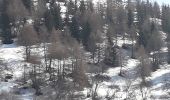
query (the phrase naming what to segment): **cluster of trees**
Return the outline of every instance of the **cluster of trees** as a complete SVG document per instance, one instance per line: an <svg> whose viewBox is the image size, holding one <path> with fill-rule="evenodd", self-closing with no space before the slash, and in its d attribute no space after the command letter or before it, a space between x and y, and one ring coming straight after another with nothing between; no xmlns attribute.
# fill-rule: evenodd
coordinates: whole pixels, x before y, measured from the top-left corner
<svg viewBox="0 0 170 100"><path fill-rule="evenodd" d="M94 5L91 0L80 0L80 2L76 0L36 0L0 0L0 25L2 41L5 44L13 43L14 38L16 38L18 45L24 46L25 52L25 61L30 63L32 69L29 73L29 77L33 82L32 86L36 89L37 94L40 94L40 86L47 83L39 75L45 72L49 74L49 80L56 89L57 94L56 97L58 100L64 98L66 92L61 91L66 88L71 90L66 91L71 95L70 92L73 88L77 87L81 89L89 85L85 70L87 63L86 59L84 59L84 50L91 52L92 64L99 64L103 63L110 66L115 67L123 65L122 59L121 47L118 46L118 38L123 36L123 39L129 38L133 44L130 46L131 54L131 58L137 58L141 61L140 67L143 83L145 83L145 79L149 74L151 69L157 69L161 63L159 55L163 42L159 33L162 30L168 33L168 50L170 53L170 43L169 45L170 31L169 27L170 23L170 7L165 5L162 8L161 12L160 7L156 2L152 3L147 0L146 2L139 0L127 0L126 6L122 0L107 0L107 2L103 4L97 3L99 4ZM59 2L63 1L67 11L63 14L61 11L61 4L55 2ZM36 54L34 49L38 46L43 49L42 55ZM74 84L68 86L65 78L72 77ZM157 19L162 19L162 25L157 24ZM149 57L152 57L152 61L148 63ZM67 64L68 60L72 60L70 64ZM168 63L170 63L170 58L168 58ZM106 45L103 47L103 42Z"/></svg>
<svg viewBox="0 0 170 100"><path fill-rule="evenodd" d="M83 56L83 51L80 44L76 39L71 36L71 32L74 33L74 29L70 30L73 23L73 29L74 27L74 21L70 22L70 18L66 21L61 17L61 11L60 4L57 4L55 0L40 0L36 1L28 0L15 0L11 1L7 0L2 0L1 3L1 27L2 33L1 31L2 41L5 44L10 44L14 42L13 39L16 38L17 44L24 47L25 51L25 61L30 64L23 65L24 69L28 67L32 69L31 71L24 71L24 75L23 84L27 83L27 80L30 79L32 80L32 87L35 88L37 96L41 94L41 86L48 84L55 87L56 94L56 99L62 99L69 95L63 95L62 92L65 88L71 88L67 91L78 89L82 89L86 86L88 86L88 81L85 72L86 65ZM35 48L43 48L43 53L39 54L35 53ZM73 83L71 84L67 83L66 78L70 78L68 77L72 78ZM71 60L70 64L66 64L69 58ZM75 27L79 32L79 26ZM47 73L50 77L44 77ZM69 24L66 26L66 22ZM74 20L77 21L77 19Z"/></svg>
<svg viewBox="0 0 170 100"><path fill-rule="evenodd" d="M147 55L152 57L152 65L154 70L158 68L159 64L161 63L159 55L163 43L162 39L160 35L160 31L162 30L162 25L158 24L158 19L165 18L161 13L160 8L160 6L156 3L158 2L152 3L148 1L150 0L144 1L137 0L137 1L128 0L126 6L124 6L124 3L120 0L108 0L107 2L107 6L105 12L106 12L105 17L105 23L109 25L107 34L108 38L108 43L114 48L116 48L118 40L117 38L122 35L124 40L126 38L130 38L130 39L132 43L131 50L131 58L138 58L137 56L137 52L141 45L142 46L144 47L146 52L147 52ZM116 56L121 56L116 54L116 50L114 49L111 51L114 56L111 56L112 62L116 61L115 64L117 63ZM111 55L111 54L112 53L108 54ZM108 59L105 60L108 61ZM109 43L112 42L114 43ZM157 52L159 53L154 53Z"/></svg>
<svg viewBox="0 0 170 100"><path fill-rule="evenodd" d="M168 52L168 56L167 60L169 64L170 62L170 56L169 58L170 52L170 43L169 45L170 39L170 32L169 28L170 22L169 15L170 17L170 7L167 5L163 5L162 8L162 18L161 16L162 22L162 30L167 33L167 42Z"/></svg>

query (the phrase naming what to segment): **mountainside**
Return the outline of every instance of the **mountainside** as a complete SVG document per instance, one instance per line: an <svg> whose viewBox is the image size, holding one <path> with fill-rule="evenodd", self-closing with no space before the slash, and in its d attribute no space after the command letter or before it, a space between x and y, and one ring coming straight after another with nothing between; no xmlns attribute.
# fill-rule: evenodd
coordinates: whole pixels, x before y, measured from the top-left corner
<svg viewBox="0 0 170 100"><path fill-rule="evenodd" d="M170 100L170 38L170 9L169 5L164 5L160 6L157 2L126 0L79 0L0 0L0 83L0 100Z"/></svg>

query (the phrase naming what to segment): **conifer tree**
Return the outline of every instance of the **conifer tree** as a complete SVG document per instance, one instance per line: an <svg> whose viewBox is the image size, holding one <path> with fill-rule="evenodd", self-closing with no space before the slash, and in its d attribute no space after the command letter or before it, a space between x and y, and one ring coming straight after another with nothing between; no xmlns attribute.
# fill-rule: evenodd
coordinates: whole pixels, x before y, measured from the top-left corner
<svg viewBox="0 0 170 100"><path fill-rule="evenodd" d="M8 1L7 0L3 0L2 2L2 6L1 21L1 25L2 33L3 41L1 41L5 44L8 44L13 43L11 29L10 22L10 18L7 11L8 3Z"/></svg>
<svg viewBox="0 0 170 100"><path fill-rule="evenodd" d="M162 17L161 15L162 23L162 27L163 31L167 33L167 42L168 52L167 61L170 65L170 27L169 29L170 25L170 18L169 20L170 14L170 10L169 6L165 5L163 5L162 8Z"/></svg>
<svg viewBox="0 0 170 100"><path fill-rule="evenodd" d="M60 5L54 5L54 7L52 8L54 19L54 25L56 29L62 29L63 25L62 24L61 12L59 11L61 10Z"/></svg>
<svg viewBox="0 0 170 100"><path fill-rule="evenodd" d="M80 3L79 9L81 13L82 16L85 12L86 10L86 8L85 1L83 0L81 0Z"/></svg>
<svg viewBox="0 0 170 100"><path fill-rule="evenodd" d="M112 38L108 38L108 43L109 43L107 48L105 52L105 56L104 63L107 65L115 67L118 66L118 62L117 55L116 47L113 43L111 39Z"/></svg>
<svg viewBox="0 0 170 100"><path fill-rule="evenodd" d="M67 4L67 10L68 14L73 15L74 15L76 11L76 7L75 3L71 0L69 0Z"/></svg>
<svg viewBox="0 0 170 100"><path fill-rule="evenodd" d="M45 18L45 26L46 26L49 33L51 33L53 28L54 28L54 17L51 11L52 10L47 10L45 13L44 20Z"/></svg>
<svg viewBox="0 0 170 100"><path fill-rule="evenodd" d="M33 5L33 4L32 0L22 0L23 3L26 8L30 13Z"/></svg>
<svg viewBox="0 0 170 100"><path fill-rule="evenodd" d="M70 27L71 35L79 41L80 41L80 28L78 20L76 16L77 15L74 15L71 20Z"/></svg>
<svg viewBox="0 0 170 100"><path fill-rule="evenodd" d="M83 46L87 46L87 43L90 36L92 30L89 22L87 20L87 23L86 21L82 27L83 28L81 33L82 43L85 45Z"/></svg>

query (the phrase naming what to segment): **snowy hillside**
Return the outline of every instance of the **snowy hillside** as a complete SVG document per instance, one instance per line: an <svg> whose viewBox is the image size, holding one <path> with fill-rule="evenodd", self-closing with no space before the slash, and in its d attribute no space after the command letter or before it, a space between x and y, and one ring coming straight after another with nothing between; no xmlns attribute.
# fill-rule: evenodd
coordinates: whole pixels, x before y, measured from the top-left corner
<svg viewBox="0 0 170 100"><path fill-rule="evenodd" d="M156 3L149 1L117 0L33 0L13 0L11 1L5 0L0 1L0 84L0 100L170 100L170 15L170 7L166 5L161 6Z"/></svg>

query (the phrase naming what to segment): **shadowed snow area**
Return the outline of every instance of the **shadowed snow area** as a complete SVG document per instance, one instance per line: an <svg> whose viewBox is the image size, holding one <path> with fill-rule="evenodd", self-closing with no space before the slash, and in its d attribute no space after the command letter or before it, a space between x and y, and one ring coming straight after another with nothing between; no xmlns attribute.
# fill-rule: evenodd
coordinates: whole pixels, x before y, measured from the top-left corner
<svg viewBox="0 0 170 100"><path fill-rule="evenodd" d="M1 82L5 80L2 79L6 76L2 76L2 78L0 84L0 93L6 93L11 92L15 90L15 87L19 84L16 81L17 79L21 77L23 73L23 69L22 66L24 63L23 64L24 59L23 55L23 49L24 51L23 47L19 46L18 46L15 44L12 44L8 45L2 45L0 48L0 58L7 67L5 70L4 72L3 70L3 75L9 74L13 75L13 78L9 80L7 81L9 82ZM29 90L18 90L24 94L22 95L16 95L12 94L13 97L18 99L15 100L33 100L33 94L31 89L31 91Z"/></svg>

